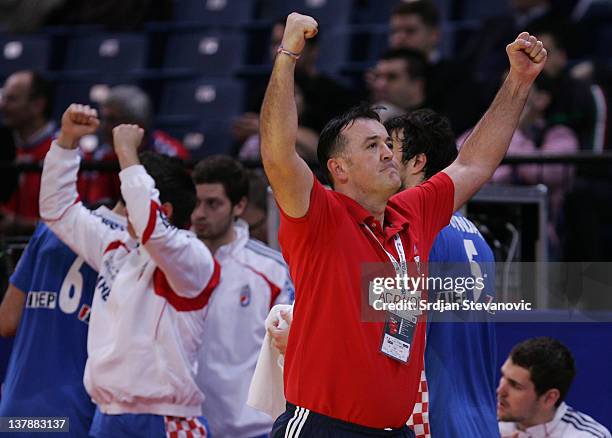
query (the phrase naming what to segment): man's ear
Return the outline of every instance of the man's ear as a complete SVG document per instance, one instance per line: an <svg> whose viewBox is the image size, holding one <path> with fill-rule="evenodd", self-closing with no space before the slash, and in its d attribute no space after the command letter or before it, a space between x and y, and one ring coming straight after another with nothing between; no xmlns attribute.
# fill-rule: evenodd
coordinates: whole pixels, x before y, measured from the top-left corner
<svg viewBox="0 0 612 438"><path fill-rule="evenodd" d="M425 153L419 153L413 157L412 163L410 171L413 174L417 174L424 171L424 167L426 166L427 162L427 158Z"/></svg>
<svg viewBox="0 0 612 438"><path fill-rule="evenodd" d="M347 168L348 163L340 157L335 157L329 159L327 163L327 167L332 177L333 181L340 184L348 182Z"/></svg>
<svg viewBox="0 0 612 438"><path fill-rule="evenodd" d="M165 202L161 205L161 209L162 211L171 222L172 222L173 212L173 205L169 202Z"/></svg>
<svg viewBox="0 0 612 438"><path fill-rule="evenodd" d="M242 197L238 203L232 207L232 212L234 217L238 217L242 215L248 203L248 199L246 197Z"/></svg>
<svg viewBox="0 0 612 438"><path fill-rule="evenodd" d="M560 397L560 392L557 388L552 388L545 392L541 397L543 401L547 407L552 407L556 404Z"/></svg>

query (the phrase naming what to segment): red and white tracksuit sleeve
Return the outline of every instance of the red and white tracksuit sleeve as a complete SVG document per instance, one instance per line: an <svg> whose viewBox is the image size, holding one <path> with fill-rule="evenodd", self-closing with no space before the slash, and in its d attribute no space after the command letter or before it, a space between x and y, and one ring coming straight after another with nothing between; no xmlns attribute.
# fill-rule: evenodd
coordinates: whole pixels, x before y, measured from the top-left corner
<svg viewBox="0 0 612 438"><path fill-rule="evenodd" d="M80 201L77 191L76 184L80 160L79 153L77 149L71 150L62 148L54 141L44 160L39 201L41 217L56 235L76 253L80 255L90 266L99 272L104 251L111 241L119 239L125 233L119 229L114 229L106 225L90 210L84 207Z"/></svg>
<svg viewBox="0 0 612 438"><path fill-rule="evenodd" d="M159 199L159 192L155 187L154 180L147 173L142 165L135 165L122 170L119 174L121 182L121 192L126 204L129 221L132 225L139 239L155 263L163 273L169 285L177 295L187 298L193 298L198 297L213 278L219 276L219 266L203 243L192 234L182 232L171 224L162 210Z"/></svg>

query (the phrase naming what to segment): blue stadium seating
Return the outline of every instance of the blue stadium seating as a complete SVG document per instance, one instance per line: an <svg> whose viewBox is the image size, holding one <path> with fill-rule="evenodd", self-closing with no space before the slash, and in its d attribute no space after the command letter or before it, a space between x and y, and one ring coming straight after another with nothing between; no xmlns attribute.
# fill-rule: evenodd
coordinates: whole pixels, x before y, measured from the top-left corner
<svg viewBox="0 0 612 438"><path fill-rule="evenodd" d="M165 53L164 68L165 72L179 72L209 76L227 76L235 72L243 63L245 55L245 44L244 37L240 34L198 33L172 35L168 40Z"/></svg>
<svg viewBox="0 0 612 438"><path fill-rule="evenodd" d="M195 23L209 27L239 27L252 20L255 8L255 0L177 0L175 6L175 21L179 23Z"/></svg>
<svg viewBox="0 0 612 438"><path fill-rule="evenodd" d="M373 30L370 36L368 54L368 60L372 61L376 61L383 52L388 49L388 41L389 39L388 28L384 27L380 27L374 30Z"/></svg>
<svg viewBox="0 0 612 438"><path fill-rule="evenodd" d="M350 29L346 28L342 29L334 29L322 34L319 43L319 57L317 61L317 66L320 71L325 73L332 74L339 72L341 67L347 63L350 59L351 43L351 39L352 35Z"/></svg>
<svg viewBox="0 0 612 438"><path fill-rule="evenodd" d="M283 17L294 11L304 14L312 16L316 19L322 32L326 32L332 29L345 26L350 23L353 17L353 0L274 0L273 10L274 18Z"/></svg>
<svg viewBox="0 0 612 438"><path fill-rule="evenodd" d="M166 124L193 125L201 124L211 120L228 120L240 114L243 110L243 97L244 93L243 84L237 80L229 79L200 78L193 80L172 80L165 83L162 90L159 112L159 122Z"/></svg>
<svg viewBox="0 0 612 438"><path fill-rule="evenodd" d="M0 76L5 77L18 70L29 69L44 72L49 69L50 65L51 49L51 42L49 37L43 35L39 36L11 35L0 35Z"/></svg>
<svg viewBox="0 0 612 438"><path fill-rule="evenodd" d="M460 15L457 19L461 20L480 21L491 17L510 14L510 7L508 0L490 0L486 1L480 0L463 0Z"/></svg>
<svg viewBox="0 0 612 438"><path fill-rule="evenodd" d="M199 125L179 128L171 126L164 126L161 128L170 133L183 142L184 146L189 150L192 159L197 160L215 154L230 154L232 146L231 125L230 120L225 121L213 121Z"/></svg>
<svg viewBox="0 0 612 438"><path fill-rule="evenodd" d="M84 35L73 37L68 44L66 62L64 68L75 73L88 72L94 72L99 75L118 74L124 74L138 75L147 67L148 53L148 43L146 34L140 33L102 33L91 35Z"/></svg>
<svg viewBox="0 0 612 438"><path fill-rule="evenodd" d="M126 84L131 84L136 85L134 82L126 78L116 77L111 80L105 78L80 80L76 79L67 79L60 81L56 84L56 89L53 107L53 116L58 121L67 107L72 103L80 103L98 107L99 103L105 99L109 88L115 85Z"/></svg>

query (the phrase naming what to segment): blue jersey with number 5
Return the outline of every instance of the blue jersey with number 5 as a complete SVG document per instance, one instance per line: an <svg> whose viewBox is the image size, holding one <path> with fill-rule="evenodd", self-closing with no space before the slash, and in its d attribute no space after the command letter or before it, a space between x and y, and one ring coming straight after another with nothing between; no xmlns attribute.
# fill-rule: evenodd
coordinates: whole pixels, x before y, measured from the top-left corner
<svg viewBox="0 0 612 438"><path fill-rule="evenodd" d="M2 392L2 398L0 402L0 416L25 417L69 417L69 436L80 437L87 436L95 408L83 385L83 374L87 356L87 344L88 322L97 273L78 257L41 222L36 229L9 282L27 294Z"/></svg>
<svg viewBox="0 0 612 438"><path fill-rule="evenodd" d="M447 319L443 313L432 311L427 318L434 322L428 324L425 360L425 368L429 393L429 410L430 430L433 437L480 437L487 438L499 435L496 417L495 382L496 347L494 322L473 322L483 321L481 311L478 316L465 311L458 313L463 322L438 322ZM494 255L474 224L460 214L455 212L450 224L439 233L430 252L429 263L429 275L457 278L482 277L484 284L484 289L474 288L454 297L456 303L466 299L484 303L493 301L495 284ZM445 296L446 302L452 301L453 297Z"/></svg>

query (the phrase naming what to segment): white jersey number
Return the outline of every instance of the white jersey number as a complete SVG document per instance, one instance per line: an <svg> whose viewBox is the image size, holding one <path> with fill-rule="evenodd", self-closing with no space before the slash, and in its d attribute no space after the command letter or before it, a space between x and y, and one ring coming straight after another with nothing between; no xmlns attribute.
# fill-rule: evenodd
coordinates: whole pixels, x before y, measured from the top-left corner
<svg viewBox="0 0 612 438"><path fill-rule="evenodd" d="M62 284L59 295L59 306L62 311L69 314L75 312L79 305L81 298L83 286L83 277L80 271L84 261L81 257L77 257L70 268Z"/></svg>
<svg viewBox="0 0 612 438"><path fill-rule="evenodd" d="M470 263L470 267L471 273L475 278L482 278L482 271L480 265L474 260L474 256L479 255L476 249L473 241L469 239L464 239L464 245L467 257ZM478 302L483 289L483 288L478 286L477 282L473 290L474 298L474 302Z"/></svg>

